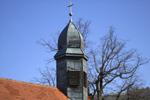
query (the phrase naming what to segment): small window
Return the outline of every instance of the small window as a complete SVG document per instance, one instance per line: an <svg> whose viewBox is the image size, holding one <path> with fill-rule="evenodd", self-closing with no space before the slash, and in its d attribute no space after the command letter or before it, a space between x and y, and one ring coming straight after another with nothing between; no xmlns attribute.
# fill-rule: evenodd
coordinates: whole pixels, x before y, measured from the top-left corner
<svg viewBox="0 0 150 100"><path fill-rule="evenodd" d="M81 81L80 74L82 72L78 71L69 71L69 85L72 86L76 86L80 85L80 79Z"/></svg>
<svg viewBox="0 0 150 100"><path fill-rule="evenodd" d="M84 74L84 87L88 88L87 87L87 73L86 72L82 73Z"/></svg>

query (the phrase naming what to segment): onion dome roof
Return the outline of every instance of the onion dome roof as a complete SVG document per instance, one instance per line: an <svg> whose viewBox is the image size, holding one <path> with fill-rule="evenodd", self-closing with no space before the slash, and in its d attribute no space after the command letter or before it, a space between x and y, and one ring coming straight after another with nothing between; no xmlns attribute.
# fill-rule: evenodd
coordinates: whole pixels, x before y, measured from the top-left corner
<svg viewBox="0 0 150 100"><path fill-rule="evenodd" d="M58 40L58 50L68 48L80 48L83 52L84 50L84 41L82 36L78 29L77 29L73 23L73 22L70 21L68 24L61 33Z"/></svg>
<svg viewBox="0 0 150 100"><path fill-rule="evenodd" d="M84 52L84 42L83 38L81 34L72 21L69 21L69 22L65 28L64 28L59 37L58 42L58 51L54 57L56 58L54 59L56 59L66 56L74 56L78 57L76 56L81 57L81 56L84 57L87 61L88 59L88 58Z"/></svg>

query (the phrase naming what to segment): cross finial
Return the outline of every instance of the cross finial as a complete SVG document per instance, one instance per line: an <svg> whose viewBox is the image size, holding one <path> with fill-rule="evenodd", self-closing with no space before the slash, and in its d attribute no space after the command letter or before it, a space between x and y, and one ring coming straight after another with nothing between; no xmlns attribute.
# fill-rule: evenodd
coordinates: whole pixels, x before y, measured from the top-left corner
<svg viewBox="0 0 150 100"><path fill-rule="evenodd" d="M73 3L72 5L70 1L70 5L67 7L70 7L70 14L69 12L70 18L71 23L72 21L72 17L71 16L73 15L71 11L71 6L75 5Z"/></svg>

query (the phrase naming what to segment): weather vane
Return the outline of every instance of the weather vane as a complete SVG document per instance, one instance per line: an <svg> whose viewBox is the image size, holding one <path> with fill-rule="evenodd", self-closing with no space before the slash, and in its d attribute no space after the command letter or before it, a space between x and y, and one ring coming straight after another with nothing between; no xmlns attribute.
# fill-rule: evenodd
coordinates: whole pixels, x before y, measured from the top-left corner
<svg viewBox="0 0 150 100"><path fill-rule="evenodd" d="M70 18L71 23L72 21L72 17L71 16L73 15L71 11L71 6L75 5L73 3L72 5L70 1L70 5L67 7L70 7L70 14L69 12Z"/></svg>

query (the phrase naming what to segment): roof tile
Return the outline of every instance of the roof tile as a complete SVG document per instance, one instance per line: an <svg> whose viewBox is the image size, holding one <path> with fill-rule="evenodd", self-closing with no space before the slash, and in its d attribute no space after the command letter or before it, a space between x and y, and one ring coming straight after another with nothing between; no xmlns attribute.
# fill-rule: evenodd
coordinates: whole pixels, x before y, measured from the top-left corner
<svg viewBox="0 0 150 100"><path fill-rule="evenodd" d="M44 100L68 100L68 98L61 92L55 87L42 85L29 83L24 82L16 81L10 79L6 79L0 78L0 100L39 100L37 99Z"/></svg>

